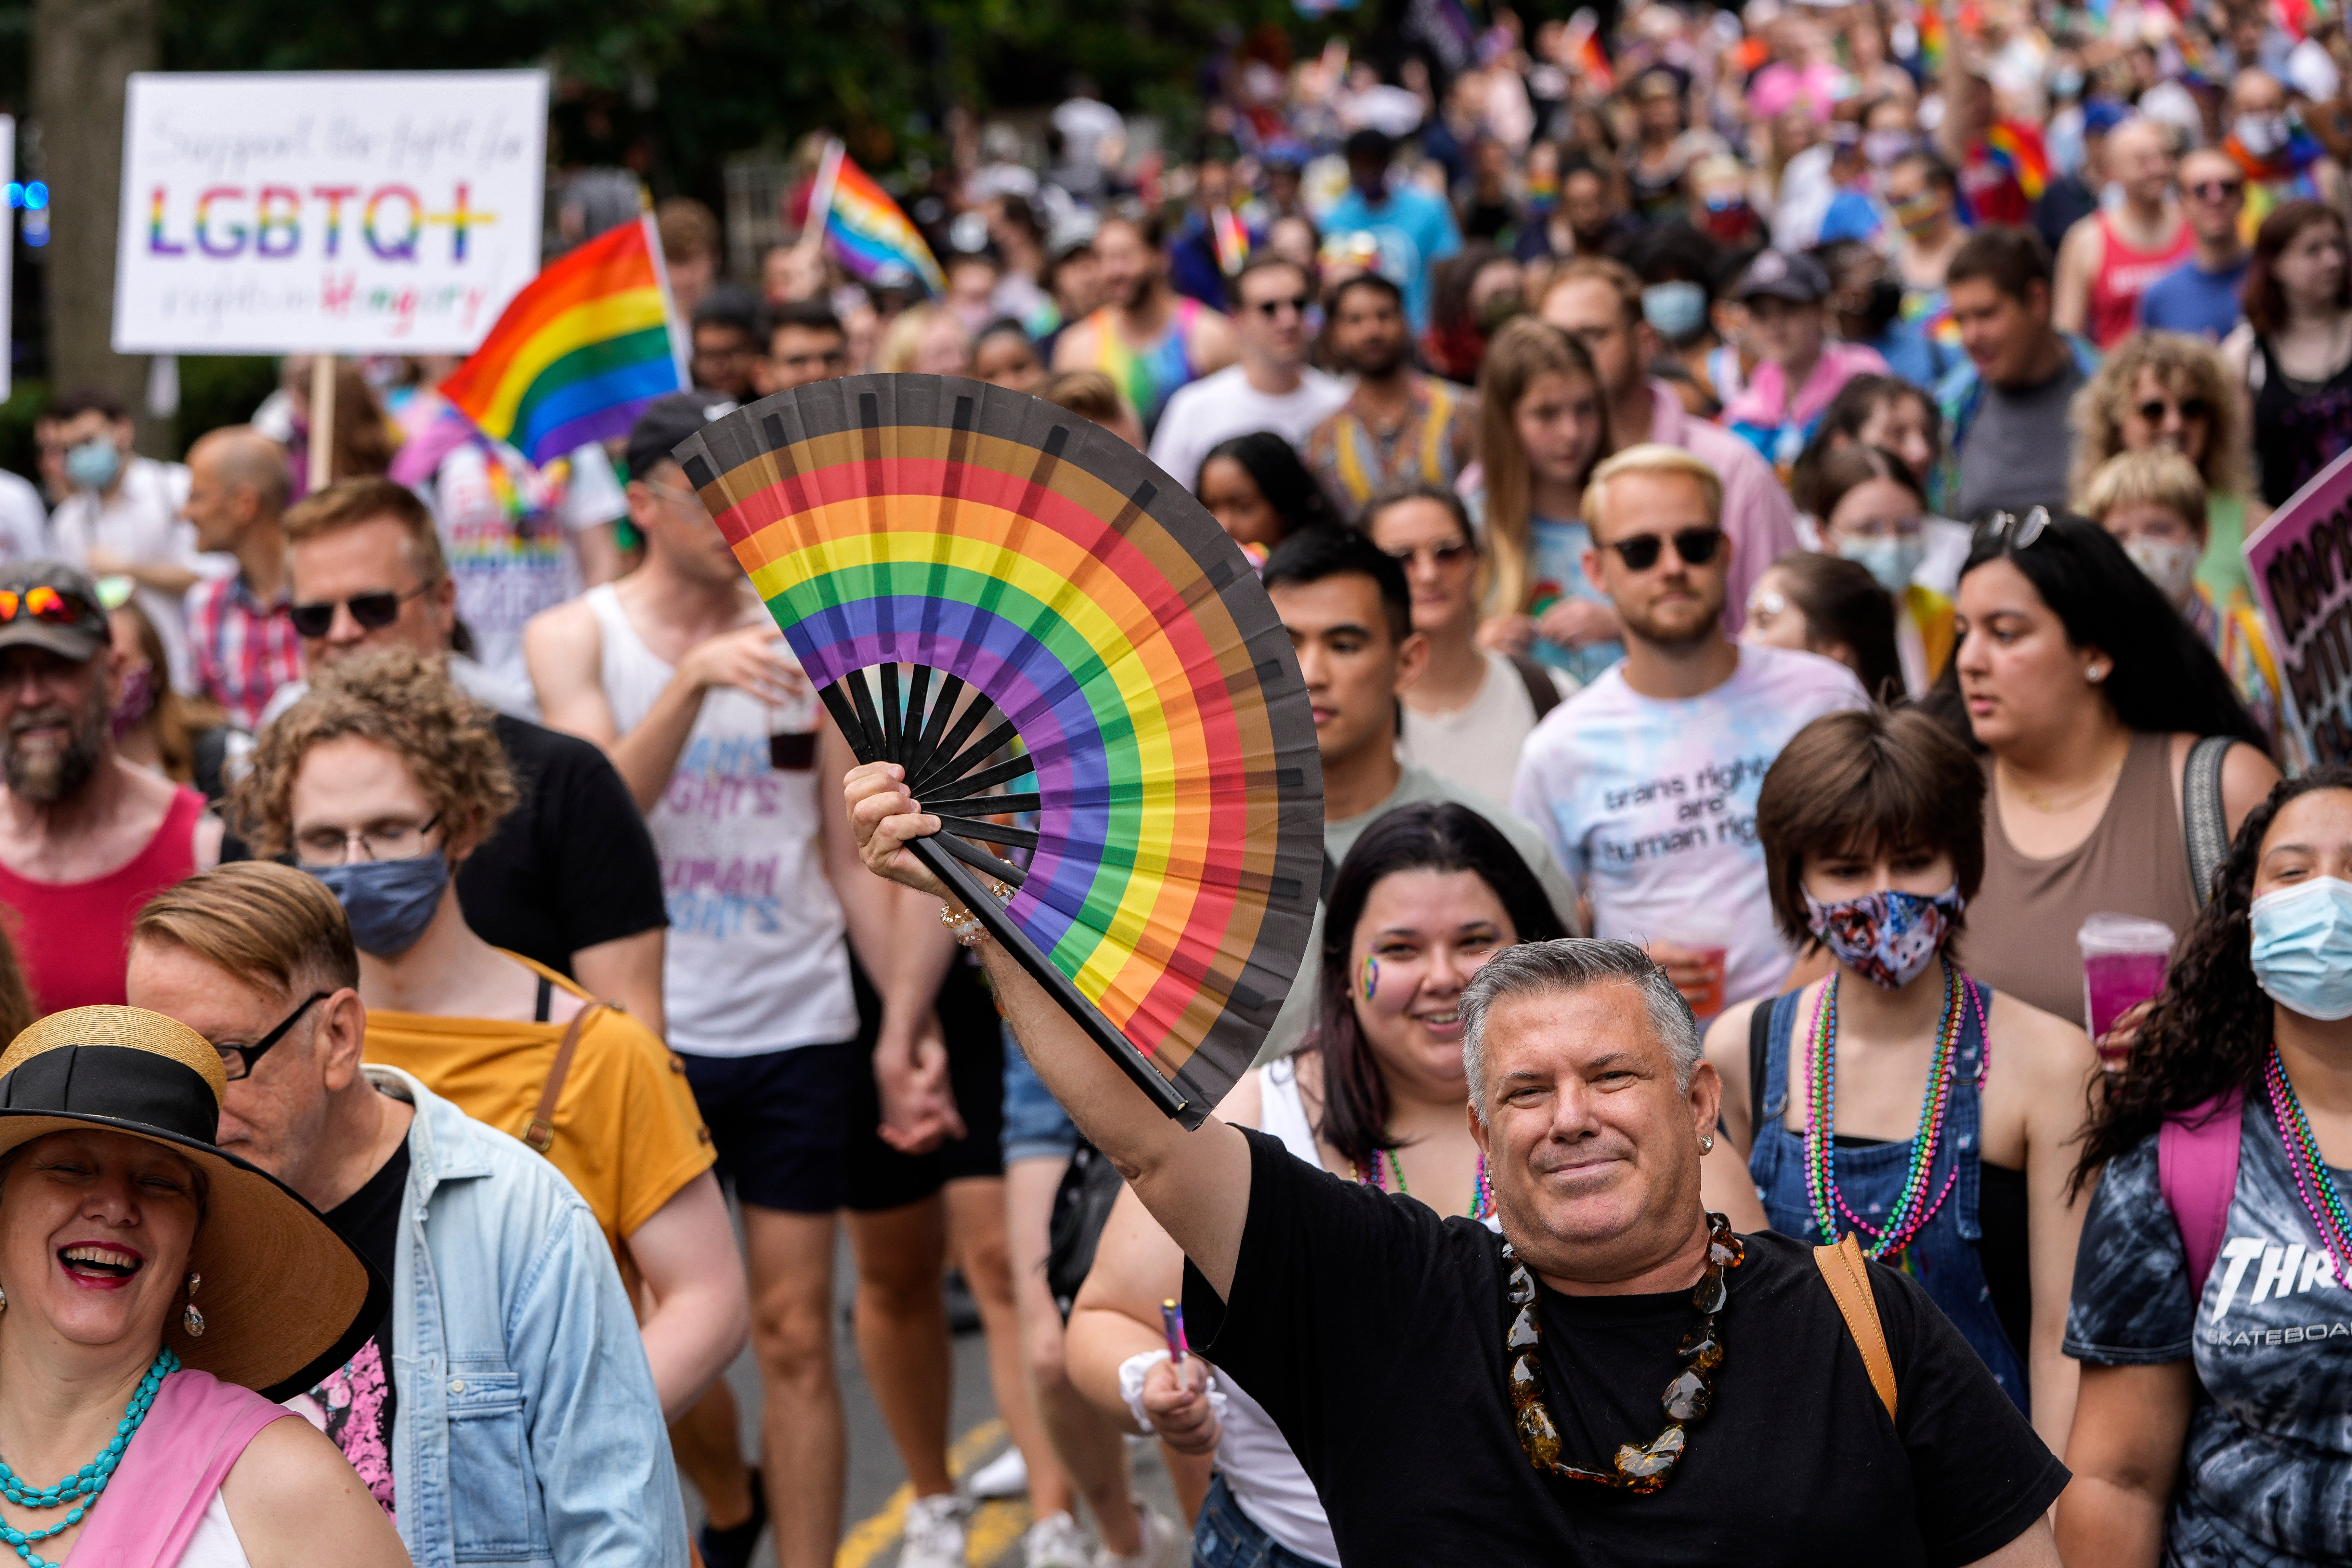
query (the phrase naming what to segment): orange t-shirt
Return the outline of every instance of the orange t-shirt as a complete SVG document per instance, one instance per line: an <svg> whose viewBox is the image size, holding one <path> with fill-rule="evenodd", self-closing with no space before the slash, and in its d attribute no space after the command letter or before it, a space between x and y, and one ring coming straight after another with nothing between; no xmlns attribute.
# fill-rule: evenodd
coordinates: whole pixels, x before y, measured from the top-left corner
<svg viewBox="0 0 2352 1568"><path fill-rule="evenodd" d="M585 1198L617 1259L626 1259L619 1244L716 1160L714 1151L678 1058L631 1016L609 1006L591 1020L577 1046L556 1106L554 1138L546 1156ZM568 1024L450 1017L369 1009L363 1051L365 1061L402 1068L478 1120L520 1139L535 1110ZM518 954L506 955L583 1000L589 994L568 979Z"/></svg>

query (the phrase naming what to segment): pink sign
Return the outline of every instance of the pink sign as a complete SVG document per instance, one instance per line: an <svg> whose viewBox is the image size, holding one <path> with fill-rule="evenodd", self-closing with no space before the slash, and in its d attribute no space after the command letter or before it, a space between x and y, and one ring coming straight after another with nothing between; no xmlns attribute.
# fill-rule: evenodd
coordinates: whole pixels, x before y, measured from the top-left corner
<svg viewBox="0 0 2352 1568"><path fill-rule="evenodd" d="M2244 542L2244 552L2258 603L2272 628L2280 681L2288 711L2284 717L2305 736L2314 763L2352 762L2352 451L2347 451L2296 493Z"/></svg>

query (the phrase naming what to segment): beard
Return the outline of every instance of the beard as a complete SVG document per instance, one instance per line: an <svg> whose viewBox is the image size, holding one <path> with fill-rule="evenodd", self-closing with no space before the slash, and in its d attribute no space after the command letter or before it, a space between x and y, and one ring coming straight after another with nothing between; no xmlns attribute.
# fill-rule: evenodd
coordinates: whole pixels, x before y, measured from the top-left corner
<svg viewBox="0 0 2352 1568"><path fill-rule="evenodd" d="M1361 378L1381 380L1392 374L1405 363L1410 347L1408 341L1399 339L1377 347L1359 348L1348 356L1348 368Z"/></svg>
<svg viewBox="0 0 2352 1568"><path fill-rule="evenodd" d="M47 807L79 794L93 778L102 758L109 721L109 704L103 683L93 683L94 700L79 713L61 704L19 713L9 721L0 759L0 772L11 794L30 804ZM67 726L68 738L63 746L27 745L19 739L25 730L59 724Z"/></svg>
<svg viewBox="0 0 2352 1568"><path fill-rule="evenodd" d="M1667 605L1647 605L1636 607L1620 604L1618 608L1629 634L1652 646L1676 654L1700 644L1715 634L1719 625L1723 606L1719 596L1711 606L1702 594L1696 601L1685 600Z"/></svg>

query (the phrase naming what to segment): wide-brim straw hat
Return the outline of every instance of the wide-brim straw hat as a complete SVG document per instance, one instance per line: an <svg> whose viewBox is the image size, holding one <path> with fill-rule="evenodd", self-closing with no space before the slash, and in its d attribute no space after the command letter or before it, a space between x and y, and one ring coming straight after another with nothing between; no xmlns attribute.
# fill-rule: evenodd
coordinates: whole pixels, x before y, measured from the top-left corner
<svg viewBox="0 0 2352 1568"><path fill-rule="evenodd" d="M167 1320L163 1339L184 1364L278 1401L310 1390L352 1358L383 1318L390 1302L390 1286L305 1200L273 1176L215 1145L226 1078L217 1050L198 1033L162 1015L129 1006L88 1006L53 1014L21 1032L0 1057L0 1157L50 1133L92 1128L142 1137L167 1147L205 1172L208 1184L203 1218L186 1268L202 1278L194 1301L206 1327L202 1337L189 1336L176 1310Z"/></svg>

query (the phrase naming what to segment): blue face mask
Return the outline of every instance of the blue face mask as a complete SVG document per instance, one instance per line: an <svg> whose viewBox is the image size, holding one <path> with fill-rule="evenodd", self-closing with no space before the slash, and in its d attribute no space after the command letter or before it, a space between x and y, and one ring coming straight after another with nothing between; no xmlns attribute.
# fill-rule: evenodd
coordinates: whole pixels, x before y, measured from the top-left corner
<svg viewBox="0 0 2352 1568"><path fill-rule="evenodd" d="M1849 537L1838 541L1837 554L1863 565L1890 595L1900 596L1906 592L1925 556L1925 542L1917 537L1907 538L1898 535Z"/></svg>
<svg viewBox="0 0 2352 1568"><path fill-rule="evenodd" d="M64 468L69 483L77 489L101 492L113 483L121 469L121 453L110 439L100 436L68 448L64 458Z"/></svg>
<svg viewBox="0 0 2352 1568"><path fill-rule="evenodd" d="M1695 336L1706 322L1706 295L1699 284L1685 280L1674 280L1644 287L1641 295L1643 317L1654 330L1670 342L1679 342Z"/></svg>
<svg viewBox="0 0 2352 1568"><path fill-rule="evenodd" d="M2332 1021L2352 1016L2352 884L2335 878L2321 878L2256 898L2251 908L2251 964L2260 987L2276 1003L2307 1017Z"/></svg>
<svg viewBox="0 0 2352 1568"><path fill-rule="evenodd" d="M341 866L305 868L332 891L345 909L359 950L382 959L395 959L415 945L435 916L450 877L448 865L441 853L432 852L409 858L385 861L360 861Z"/></svg>

